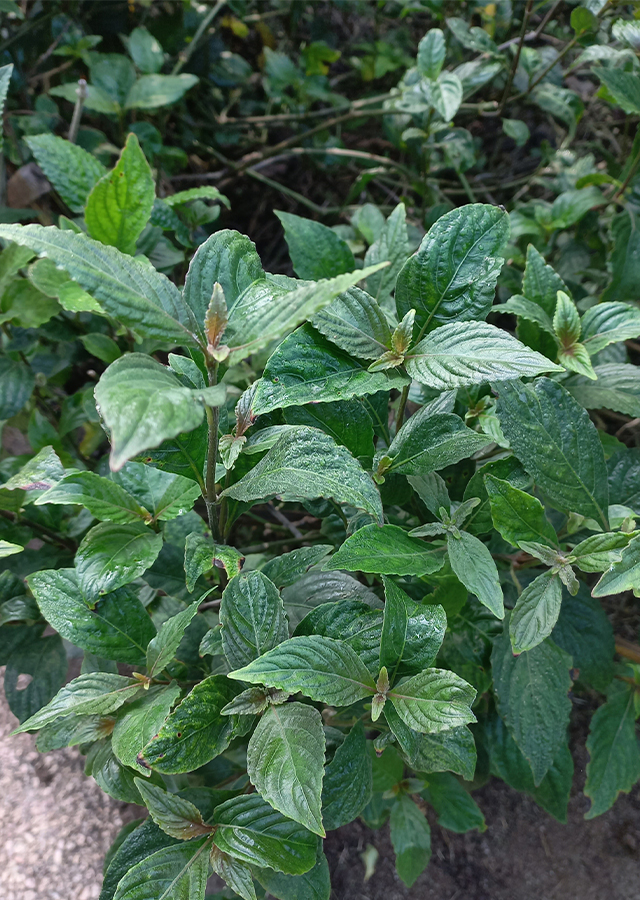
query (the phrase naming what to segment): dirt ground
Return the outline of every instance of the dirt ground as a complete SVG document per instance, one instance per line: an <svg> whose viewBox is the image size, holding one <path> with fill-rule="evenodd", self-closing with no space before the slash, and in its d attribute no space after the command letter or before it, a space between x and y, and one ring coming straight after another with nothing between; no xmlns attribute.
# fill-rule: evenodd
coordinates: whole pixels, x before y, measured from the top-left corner
<svg viewBox="0 0 640 900"><path fill-rule="evenodd" d="M358 822L330 834L325 845L333 875L333 900L640 900L640 789L620 798L613 810L592 822L582 819L588 803L579 792L584 776L585 750L579 746L575 752L577 773L567 826L560 825L529 800L494 780L474 794L485 815L489 829L483 834L455 835L432 823L433 858L430 866L409 892L396 877L387 827L373 833ZM16 722L1 695L0 703L0 900L97 900L100 890L102 862L105 852L123 824L140 814L138 809L109 799L83 772L83 759L71 749L42 755L35 751L32 735L8 736ZM370 843L380 852L375 873L367 883L363 883L364 868L360 855Z"/></svg>

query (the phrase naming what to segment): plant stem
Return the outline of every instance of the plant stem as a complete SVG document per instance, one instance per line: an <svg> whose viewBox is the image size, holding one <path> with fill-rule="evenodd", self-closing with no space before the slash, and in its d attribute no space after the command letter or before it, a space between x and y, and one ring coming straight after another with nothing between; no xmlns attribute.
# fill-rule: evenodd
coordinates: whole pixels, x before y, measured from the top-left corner
<svg viewBox="0 0 640 900"><path fill-rule="evenodd" d="M85 79L79 79L78 86L76 90L77 98L68 134L67 140L73 144L76 140L82 115L83 108L87 95L87 84Z"/></svg>
<svg viewBox="0 0 640 900"><path fill-rule="evenodd" d="M218 521L216 485L216 466L218 446L219 414L219 408L206 406L206 412L208 427L208 439L204 498L207 510L209 526L214 541L220 541ZM207 360L209 386L213 386L217 383L218 363Z"/></svg>
<svg viewBox="0 0 640 900"><path fill-rule="evenodd" d="M640 147L638 152L632 162L628 172L622 184L615 194L612 199L616 201L623 197L625 191L629 185L640 164Z"/></svg>
<svg viewBox="0 0 640 900"><path fill-rule="evenodd" d="M405 385L402 390L398 411L396 419L396 434L402 426L406 405L408 399L409 389L409 385Z"/></svg>
<svg viewBox="0 0 640 900"><path fill-rule="evenodd" d="M182 69L188 62L210 24L220 10L225 4L227 0L219 0L204 17L201 22L192 40L185 50L180 54L177 62L172 70L171 74L176 75L180 73Z"/></svg>
<svg viewBox="0 0 640 900"><path fill-rule="evenodd" d="M508 78L499 107L496 115L500 116L510 93L514 77L518 66L527 27L533 4L533 0L527 0L527 4L523 16L522 24L516 51L509 73Z"/></svg>
<svg viewBox="0 0 640 900"><path fill-rule="evenodd" d="M44 539L74 553L76 549L75 544L61 537L54 531L39 523L24 517L19 517L10 511L0 510L0 516L16 524L19 522L27 527L31 528L39 532Z"/></svg>

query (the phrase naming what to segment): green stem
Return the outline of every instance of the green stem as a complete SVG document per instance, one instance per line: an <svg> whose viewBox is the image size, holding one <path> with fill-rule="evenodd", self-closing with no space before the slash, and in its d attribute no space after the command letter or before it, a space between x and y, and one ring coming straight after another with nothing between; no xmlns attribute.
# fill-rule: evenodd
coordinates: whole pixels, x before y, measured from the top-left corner
<svg viewBox="0 0 640 900"><path fill-rule="evenodd" d="M518 66L529 18L531 14L533 4L533 0L528 0L524 13L517 47L503 95L496 115L500 116L510 93L514 77Z"/></svg>
<svg viewBox="0 0 640 900"><path fill-rule="evenodd" d="M409 385L405 385L402 390L398 411L396 419L396 435L402 426L403 421L405 412L406 404L408 399L409 389Z"/></svg>
<svg viewBox="0 0 640 900"><path fill-rule="evenodd" d="M227 0L219 0L204 17L201 22L193 38L185 51L182 52L171 73L173 75L177 75L188 62L210 24L220 10L225 4Z"/></svg>
<svg viewBox="0 0 640 900"><path fill-rule="evenodd" d="M208 439L204 498L207 510L209 526L214 541L220 540L218 521L216 484L216 466L218 447L219 415L219 408L206 406L206 412L208 427ZM209 386L214 386L217 382L218 362L208 363Z"/></svg>

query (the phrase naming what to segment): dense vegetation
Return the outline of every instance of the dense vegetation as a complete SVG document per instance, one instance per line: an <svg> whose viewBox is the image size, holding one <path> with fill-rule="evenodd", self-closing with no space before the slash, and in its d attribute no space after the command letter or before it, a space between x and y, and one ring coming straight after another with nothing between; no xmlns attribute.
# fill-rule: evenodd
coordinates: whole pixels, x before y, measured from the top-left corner
<svg viewBox="0 0 640 900"><path fill-rule="evenodd" d="M443 827L459 832L486 827L472 792L493 774L563 821L574 776L568 734L574 706L589 712L588 818L603 813L639 779L640 652L635 596L640 596L640 378L639 374L640 26L633 4L602 2L258 2L104 4L0 0L0 101L5 102L0 218L0 419L4 424L0 479L0 657L8 705L42 752L79 745L89 775L116 799L148 806L150 817L123 830L108 856L101 900L203 900L211 869L229 886L224 896L329 899L330 878L321 838L359 817L372 829L389 825L399 877L410 887L430 861L429 806Z"/></svg>

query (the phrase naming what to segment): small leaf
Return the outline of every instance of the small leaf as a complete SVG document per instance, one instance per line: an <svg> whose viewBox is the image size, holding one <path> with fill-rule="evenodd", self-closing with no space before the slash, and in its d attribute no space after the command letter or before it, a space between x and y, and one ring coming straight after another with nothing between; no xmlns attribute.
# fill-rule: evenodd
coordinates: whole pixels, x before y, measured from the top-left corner
<svg viewBox="0 0 640 900"><path fill-rule="evenodd" d="M376 239L367 250L365 256L365 266L370 266L382 261L389 261L389 267L371 275L367 278L367 290L381 302L387 300L395 287L398 275L409 254L409 244L404 203L399 203L390 214Z"/></svg>
<svg viewBox="0 0 640 900"><path fill-rule="evenodd" d="M400 795L396 799L391 809L390 823L391 831L391 840L396 857L396 869L402 881L410 888L427 866L431 857L431 841L429 825L424 815L407 795Z"/></svg>
<svg viewBox="0 0 640 900"><path fill-rule="evenodd" d="M388 668L393 682L397 674L418 673L432 665L444 638L447 620L443 608L437 604L429 605L415 603L390 578L383 578L386 599L382 632L380 643L380 665Z"/></svg>
<svg viewBox="0 0 640 900"><path fill-rule="evenodd" d="M493 524L503 538L515 547L519 546L520 541L531 541L545 543L552 547L557 544L557 537L554 529L545 517L544 508L538 499L511 485L509 481L497 478L490 474L486 474L484 480L489 499Z"/></svg>
<svg viewBox="0 0 640 900"><path fill-rule="evenodd" d="M204 824L201 813L192 803L143 780L136 777L135 783L152 818L161 829L170 836L183 841L187 841L211 832L213 828Z"/></svg>
<svg viewBox="0 0 640 900"><path fill-rule="evenodd" d="M340 296L314 316L312 320L313 326L339 348L360 359L375 359L387 349L391 336L391 330L382 309L374 298L359 288L353 287Z"/></svg>
<svg viewBox="0 0 640 900"><path fill-rule="evenodd" d="M163 543L162 536L154 532L142 524L117 524L106 522L95 526L87 533L79 545L75 560L75 564L79 587L88 601L117 589L133 581L153 564L161 550Z"/></svg>
<svg viewBox="0 0 640 900"><path fill-rule="evenodd" d="M288 624L281 597L275 585L261 572L251 572L241 574L231 580L223 592L220 610L220 623L222 627L222 642L226 658L232 668L241 668L284 641L288 638Z"/></svg>
<svg viewBox="0 0 640 900"><path fill-rule="evenodd" d="M566 348L570 347L580 339L581 329L580 316L573 300L563 291L558 291L557 298L557 303L553 320L553 325L555 333L562 345Z"/></svg>
<svg viewBox="0 0 640 900"><path fill-rule="evenodd" d="M403 575L422 575L438 571L444 563L444 554L437 555L423 542L410 536L402 529L394 525L386 525L380 526L373 524L359 529L345 541L339 549L322 568L331 570L342 569L349 571L356 571Z"/></svg>
<svg viewBox="0 0 640 900"><path fill-rule="evenodd" d="M410 417L398 432L385 455L391 460L382 470L410 476L423 476L469 457L487 445L490 439L467 428L459 417L449 413L433 413L427 405Z"/></svg>
<svg viewBox="0 0 640 900"><path fill-rule="evenodd" d="M445 59L446 51L445 41L443 32L437 28L431 28L421 40L418 46L417 61L416 59L418 71L427 78L434 79L438 77Z"/></svg>
<svg viewBox="0 0 640 900"><path fill-rule="evenodd" d="M277 210L275 212L282 224L294 271L299 278L316 281L325 278L329 278L352 271L356 268L353 254L347 243L335 231L318 222Z"/></svg>
<svg viewBox="0 0 640 900"><path fill-rule="evenodd" d="M587 310L582 319L582 342L592 356L610 344L637 338L640 334L640 310L625 303L598 303Z"/></svg>
<svg viewBox="0 0 640 900"><path fill-rule="evenodd" d="M256 900L256 895L252 877L252 873L249 867L213 846L210 855L210 860L213 870L226 884L233 891L245 900Z"/></svg>
<svg viewBox="0 0 640 900"><path fill-rule="evenodd" d="M336 829L354 820L361 812L370 800L372 791L372 774L371 757L368 750L363 723L359 721L351 729L335 752L333 759L326 767L322 792L322 815L324 828L328 831Z"/></svg>
<svg viewBox="0 0 640 900"><path fill-rule="evenodd" d="M105 167L91 154L79 146L52 134L43 134L26 137L25 141L35 157L38 164L64 202L73 213L82 213L90 193L96 184L106 173Z"/></svg>
<svg viewBox="0 0 640 900"><path fill-rule="evenodd" d="M547 571L530 582L520 595L510 618L509 632L514 655L533 649L550 635L558 619L562 600L562 584L557 574Z"/></svg>
<svg viewBox="0 0 640 900"><path fill-rule="evenodd" d="M151 110L165 107L178 101L191 88L199 82L196 75L183 73L178 75L144 74L132 86L126 98L125 109L136 109Z"/></svg>
<svg viewBox="0 0 640 900"><path fill-rule="evenodd" d="M447 549L451 566L456 576L471 593L499 619L504 618L504 602L497 567L489 550L478 538L467 532L461 531L458 536L449 533L447 540Z"/></svg>
<svg viewBox="0 0 640 900"><path fill-rule="evenodd" d="M185 632L191 621L198 611L199 601L196 601L185 609L164 621L157 634L149 643L146 653L146 662L149 678L161 672L174 658Z"/></svg>
<svg viewBox="0 0 640 900"><path fill-rule="evenodd" d="M640 591L640 535L633 538L623 552L620 561L613 564L604 574L592 591L592 596L599 597L622 593L629 590L636 592Z"/></svg>
<svg viewBox="0 0 640 900"><path fill-rule="evenodd" d="M435 733L476 721L470 706L476 695L474 688L452 672L439 669L427 669L388 691L388 697L397 713L408 726L418 732Z"/></svg>
<svg viewBox="0 0 640 900"><path fill-rule="evenodd" d="M158 685L152 686L133 702L126 705L116 721L112 734L112 749L114 754L121 763L148 777L152 774L138 762L138 757L144 747L159 731L180 694L180 688L173 682L170 686Z"/></svg>

